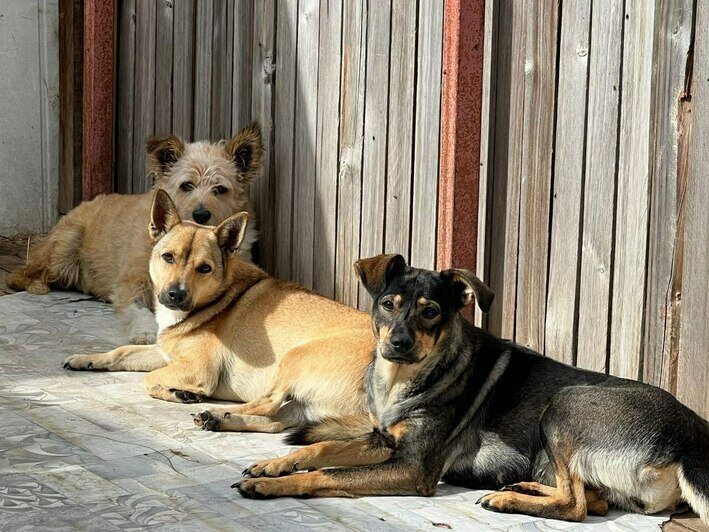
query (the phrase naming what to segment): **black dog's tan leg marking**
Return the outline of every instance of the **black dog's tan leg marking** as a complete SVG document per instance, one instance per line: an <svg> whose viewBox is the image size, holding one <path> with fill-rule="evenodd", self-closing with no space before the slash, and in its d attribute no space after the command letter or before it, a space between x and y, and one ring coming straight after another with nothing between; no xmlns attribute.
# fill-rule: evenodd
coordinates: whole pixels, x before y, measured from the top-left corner
<svg viewBox="0 0 709 532"><path fill-rule="evenodd" d="M361 438L357 440L341 441L330 441L318 443L302 448L282 457L262 461L252 465L245 470L244 474L254 477L276 477L298 471L314 470L329 467L354 467L381 463L388 459L392 452L390 448L372 445L369 439Z"/></svg>
<svg viewBox="0 0 709 532"><path fill-rule="evenodd" d="M134 371L149 372L167 366L167 361L156 345L126 345L105 353L86 355L73 355L64 360L63 365L64 369L83 370L128 371Z"/></svg>
<svg viewBox="0 0 709 532"><path fill-rule="evenodd" d="M607 501L603 500L597 492L592 490L586 490L585 492L587 511L588 515L594 515L603 517L607 514L609 509L609 505Z"/></svg>
<svg viewBox="0 0 709 532"><path fill-rule="evenodd" d="M556 488L535 482L521 482L503 487L500 491L511 491L528 495L540 497L549 496L553 496L557 493ZM590 515L605 516L609 508L608 502L602 499L596 491L586 489L585 493L587 512Z"/></svg>
<svg viewBox="0 0 709 532"><path fill-rule="evenodd" d="M209 354L204 354L203 356L180 359L160 369L151 372L146 375L144 381L145 388L150 396L172 402L191 403L199 402L208 397L216 390L220 376L217 360Z"/></svg>
<svg viewBox="0 0 709 532"><path fill-rule="evenodd" d="M434 493L438 477L423 476L419 464L406 464L389 461L381 464L352 468L317 471L274 478L263 477L259 478L250 478L237 483L232 487L238 487L242 495L249 498L270 498L287 496L300 497L353 497L373 495L416 495L429 496Z"/></svg>
<svg viewBox="0 0 709 532"><path fill-rule="evenodd" d="M489 494L479 500L484 508L495 511L509 513L519 513L546 518L583 522L587 514L586 494L583 480L570 474L567 460L548 451L555 468L556 489L536 483L523 483L515 485L520 489L516 491L511 485L500 491ZM538 494L533 495L523 492L523 488L529 492Z"/></svg>

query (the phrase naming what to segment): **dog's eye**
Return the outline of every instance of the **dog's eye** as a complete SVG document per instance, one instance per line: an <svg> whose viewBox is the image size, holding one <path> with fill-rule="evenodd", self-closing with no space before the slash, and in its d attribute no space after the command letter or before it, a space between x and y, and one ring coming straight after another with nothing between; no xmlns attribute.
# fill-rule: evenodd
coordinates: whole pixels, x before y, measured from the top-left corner
<svg viewBox="0 0 709 532"><path fill-rule="evenodd" d="M225 187L221 185L219 185L215 187L214 186L213 193L216 195L226 194L228 191L229 190Z"/></svg>
<svg viewBox="0 0 709 532"><path fill-rule="evenodd" d="M430 320L433 319L439 315L439 313L437 309L433 307L429 306L423 309L422 314L423 317Z"/></svg>
<svg viewBox="0 0 709 532"><path fill-rule="evenodd" d="M202 264L196 268L196 271L203 274L209 273L212 271L212 267L208 264Z"/></svg>
<svg viewBox="0 0 709 532"><path fill-rule="evenodd" d="M394 308L394 303L390 300L386 300L381 303L381 307L388 311L392 311Z"/></svg>
<svg viewBox="0 0 709 532"><path fill-rule="evenodd" d="M191 182L185 182L180 185L180 189L186 192L194 190L195 188L194 184Z"/></svg>
<svg viewBox="0 0 709 532"><path fill-rule="evenodd" d="M174 263L174 255L170 253L163 253L161 256L162 259L166 262L171 264Z"/></svg>

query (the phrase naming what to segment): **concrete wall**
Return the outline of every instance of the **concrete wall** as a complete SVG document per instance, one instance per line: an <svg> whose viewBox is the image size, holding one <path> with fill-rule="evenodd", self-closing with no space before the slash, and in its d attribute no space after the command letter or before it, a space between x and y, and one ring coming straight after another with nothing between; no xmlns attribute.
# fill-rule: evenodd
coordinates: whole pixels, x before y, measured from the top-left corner
<svg viewBox="0 0 709 532"><path fill-rule="evenodd" d="M45 231L55 223L57 212L59 103L58 92L58 0L0 0L0 235L6 236L21 233Z"/></svg>

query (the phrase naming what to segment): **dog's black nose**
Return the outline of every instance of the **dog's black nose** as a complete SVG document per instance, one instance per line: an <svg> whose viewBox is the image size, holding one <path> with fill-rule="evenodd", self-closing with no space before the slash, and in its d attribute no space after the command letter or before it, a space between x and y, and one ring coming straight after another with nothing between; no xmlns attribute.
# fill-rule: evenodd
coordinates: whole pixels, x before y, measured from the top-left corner
<svg viewBox="0 0 709 532"><path fill-rule="evenodd" d="M187 297L187 292L183 289L177 288L173 288L168 291L167 295L170 302L176 305L181 305L186 301Z"/></svg>
<svg viewBox="0 0 709 532"><path fill-rule="evenodd" d="M396 333L390 337L390 343L393 348L398 352L403 353L407 353L413 347L414 341L408 334Z"/></svg>
<svg viewBox="0 0 709 532"><path fill-rule="evenodd" d="M193 211L192 216L195 222L199 224L206 224L211 217L211 212L205 209L200 208Z"/></svg>

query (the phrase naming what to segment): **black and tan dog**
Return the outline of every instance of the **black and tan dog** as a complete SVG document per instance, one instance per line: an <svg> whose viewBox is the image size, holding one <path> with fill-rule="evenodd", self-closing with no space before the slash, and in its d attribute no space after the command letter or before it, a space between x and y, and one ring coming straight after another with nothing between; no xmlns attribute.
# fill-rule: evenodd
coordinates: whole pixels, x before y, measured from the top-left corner
<svg viewBox="0 0 709 532"><path fill-rule="evenodd" d="M65 368L79 370L146 371L145 386L152 397L175 402L198 402L207 398L247 403L203 412L195 417L195 424L208 430L277 432L308 420L367 412L363 378L375 344L371 332L371 320L367 314L308 291L293 283L276 279L239 257L239 248L246 230L248 214L244 212L232 216L215 228L181 220L177 209L166 192L157 190L151 209L150 236L154 243L149 266L159 330L157 345L127 345L102 354L74 355L65 360Z"/></svg>
<svg viewBox="0 0 709 532"><path fill-rule="evenodd" d="M493 293L470 272L455 270L435 272L407 267L402 257L389 255L360 261L357 267L361 280L375 301L372 313L379 341L366 378L371 422L361 418L334 419L300 429L291 436L293 443L318 442L284 457L257 463L246 471L252 477L267 477L334 466L342 467L275 478L248 478L237 485L244 496L258 498L285 496L353 496L406 494L433 495L439 480L472 488L499 489L481 499L482 506L491 510L578 521L590 513L604 515L610 503L635 512L652 513L670 509L685 499L705 521L709 518L709 424L660 388L567 366L482 331L464 320L458 312L475 298L484 311L489 307Z"/></svg>

